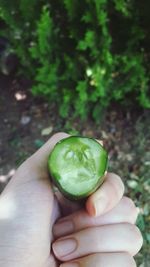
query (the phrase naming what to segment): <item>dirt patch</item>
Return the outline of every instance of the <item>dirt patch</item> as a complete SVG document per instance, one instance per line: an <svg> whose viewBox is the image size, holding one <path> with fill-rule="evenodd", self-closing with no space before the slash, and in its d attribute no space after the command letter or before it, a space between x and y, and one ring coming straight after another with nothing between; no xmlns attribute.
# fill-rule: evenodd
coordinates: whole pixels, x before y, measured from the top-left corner
<svg viewBox="0 0 150 267"><path fill-rule="evenodd" d="M0 183L2 189L5 183L11 176L11 174L16 167L30 155L39 147L44 143L47 138L46 136L41 136L42 129L54 124L54 114L52 110L50 110L49 105L41 100L37 99L35 100L31 95L28 89L29 89L30 84L23 78L16 81L13 77L1 76L0 79L0 91L1 95L0 100L0 171L1 179ZM57 126L59 124L56 122Z"/></svg>

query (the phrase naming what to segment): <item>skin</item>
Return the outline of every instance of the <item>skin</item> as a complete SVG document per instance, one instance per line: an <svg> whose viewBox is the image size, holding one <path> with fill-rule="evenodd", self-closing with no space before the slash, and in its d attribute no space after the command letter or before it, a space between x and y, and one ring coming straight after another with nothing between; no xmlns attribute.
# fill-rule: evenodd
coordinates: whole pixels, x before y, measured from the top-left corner
<svg viewBox="0 0 150 267"><path fill-rule="evenodd" d="M60 140L68 136L66 133L58 133L51 137L45 145L21 165L3 192L0 197L0 267L59 267L57 266L67 267L77 266L84 267L89 267L93 266L98 267L129 267L136 266L133 256L139 251L142 245L142 237L138 229L135 224L138 212L132 200L123 196L124 188L122 181L117 175L110 173L107 174L105 181L101 187L87 199L85 206L74 203L67 200L57 191L54 195L47 168L47 162L48 156L55 144ZM74 252L68 252L71 247ZM75 247L72 246L75 241Z"/></svg>

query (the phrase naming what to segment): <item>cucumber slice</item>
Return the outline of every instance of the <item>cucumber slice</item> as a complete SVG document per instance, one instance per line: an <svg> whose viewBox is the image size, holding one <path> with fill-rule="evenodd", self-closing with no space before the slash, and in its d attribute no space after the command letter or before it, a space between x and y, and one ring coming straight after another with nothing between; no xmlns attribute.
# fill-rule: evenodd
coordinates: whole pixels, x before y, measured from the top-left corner
<svg viewBox="0 0 150 267"><path fill-rule="evenodd" d="M104 175L107 167L108 157L107 151L95 140L91 138L82 137L78 136L73 136L63 139L56 144L49 157L48 161L48 165L51 176L55 184L63 194L66 197L72 200L82 199L88 196L94 192L102 183L104 179Z"/></svg>

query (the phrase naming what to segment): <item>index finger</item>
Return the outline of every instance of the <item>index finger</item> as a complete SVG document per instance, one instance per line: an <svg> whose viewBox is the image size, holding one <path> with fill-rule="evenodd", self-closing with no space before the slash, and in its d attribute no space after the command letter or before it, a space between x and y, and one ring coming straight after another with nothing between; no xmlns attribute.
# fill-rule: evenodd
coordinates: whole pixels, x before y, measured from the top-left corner
<svg viewBox="0 0 150 267"><path fill-rule="evenodd" d="M45 144L30 157L27 161L33 165L34 163L35 165L35 167L41 170L43 169L44 170L46 169L47 171L47 163L49 155L53 149L56 144L61 140L65 138L69 137L69 135L63 132L59 132L59 133L54 134Z"/></svg>
<svg viewBox="0 0 150 267"><path fill-rule="evenodd" d="M124 185L120 177L117 175L113 173L107 173L104 182L98 190L90 196L86 202L86 208L88 212L91 216L99 216L107 212L113 208L118 204L122 197L124 193Z"/></svg>
<svg viewBox="0 0 150 267"><path fill-rule="evenodd" d="M37 180L42 177L47 179L48 178L49 180L48 163L47 165L49 155L57 142L58 142L62 139L67 138L69 135L65 133L61 132L54 134L44 145L31 156L20 165L15 174L15 182L19 181L20 182L26 181ZM22 177L22 179L21 179L18 177Z"/></svg>

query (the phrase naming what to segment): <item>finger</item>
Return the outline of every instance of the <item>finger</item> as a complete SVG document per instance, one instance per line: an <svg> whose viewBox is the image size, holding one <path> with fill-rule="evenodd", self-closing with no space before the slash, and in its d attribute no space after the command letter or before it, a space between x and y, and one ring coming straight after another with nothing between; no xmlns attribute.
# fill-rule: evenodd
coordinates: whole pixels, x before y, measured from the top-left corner
<svg viewBox="0 0 150 267"><path fill-rule="evenodd" d="M48 172L47 167L48 158L56 143L63 139L68 137L69 135L65 133L61 133L61 132L52 136L41 148L28 159L25 163L25 167L27 170L26 164L29 164L27 165L31 167L27 169L31 170L30 171L30 176L27 177L34 177L32 176L31 175L32 172L34 176L38 177L42 176L43 180L45 175L47 179ZM55 193L57 199L61 207L61 211L63 216L69 214L74 211L79 209L81 207L80 203L76 203L71 201L67 199L57 190Z"/></svg>
<svg viewBox="0 0 150 267"><path fill-rule="evenodd" d="M57 221L53 228L53 232L56 239L57 238L82 230L86 228L104 225L108 224L125 223L129 223L134 224L136 221L139 212L134 203L131 199L127 197L123 197L117 206L110 211L106 213L103 215L96 217L92 217L83 209L76 212Z"/></svg>
<svg viewBox="0 0 150 267"><path fill-rule="evenodd" d="M66 261L74 259L88 255L93 253L126 252L133 256L139 251L142 245L143 240L140 232L137 227L130 224L115 224L113 225L106 225L98 227L91 228L87 228L81 231L65 237L56 240L53 244L53 251L55 255L58 259L62 261Z"/></svg>
<svg viewBox="0 0 150 267"><path fill-rule="evenodd" d="M86 203L86 208L88 213L92 216L98 216L107 212L117 205L117 204L121 199L123 195L124 191L124 185L120 177L117 175L113 173L108 173L107 172L106 177L104 182L98 190L89 197Z"/></svg>
<svg viewBox="0 0 150 267"><path fill-rule="evenodd" d="M29 182L38 180L38 181L42 179L42 181L47 180L49 185L49 179L48 168L47 163L49 155L57 142L58 142L62 139L68 137L68 134L64 133L58 133L54 135L45 143L45 144L22 164L17 170L14 177L11 180L8 185L11 186L15 186L18 184L25 184ZM8 187L9 186L5 187L8 188Z"/></svg>
<svg viewBox="0 0 150 267"><path fill-rule="evenodd" d="M65 133L61 132L54 134L43 146L30 157L27 161L31 164L35 163L34 164L40 169L42 168L43 169L47 168L47 161L50 154L57 142L58 142L63 139L68 137L69 135Z"/></svg>
<svg viewBox="0 0 150 267"><path fill-rule="evenodd" d="M136 265L135 261L132 256L127 253L97 253L81 258L80 258L72 262L64 263L59 266L62 267L92 267L90 266L99 267L121 267L136 267Z"/></svg>
<svg viewBox="0 0 150 267"><path fill-rule="evenodd" d="M42 177L43 180L45 176L47 179L48 173L48 168L47 164L49 155L57 142L58 142L62 139L68 137L68 134L64 133L56 133L38 150L23 163L18 169L15 175L16 176L24 178L22 179L23 181L25 178L25 177L30 181L31 180L38 179ZM21 181L21 179L19 179L20 181Z"/></svg>

